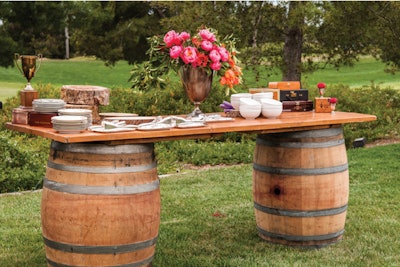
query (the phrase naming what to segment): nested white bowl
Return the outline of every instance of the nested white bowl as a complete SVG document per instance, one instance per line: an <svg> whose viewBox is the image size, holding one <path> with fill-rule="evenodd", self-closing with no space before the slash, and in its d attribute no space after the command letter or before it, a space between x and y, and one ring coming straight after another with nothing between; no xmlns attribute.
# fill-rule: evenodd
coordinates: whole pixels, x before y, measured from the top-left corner
<svg viewBox="0 0 400 267"><path fill-rule="evenodd" d="M257 101L261 102L261 99L273 99L273 93L271 92L263 92L261 93L256 93L252 95L252 99L256 100Z"/></svg>
<svg viewBox="0 0 400 267"><path fill-rule="evenodd" d="M236 94L232 94L230 98L231 102L231 105L235 108L233 109L239 110L240 103L240 99L243 98L250 98L251 100L252 95L249 93L238 93Z"/></svg>
<svg viewBox="0 0 400 267"><path fill-rule="evenodd" d="M239 102L240 102L240 106L244 106L255 107L261 107L261 103L257 101L250 98L241 98Z"/></svg>
<svg viewBox="0 0 400 267"><path fill-rule="evenodd" d="M283 110L283 107L282 102L272 99L263 99L261 100L262 108L262 112L261 112L264 117L271 118L276 118L280 116Z"/></svg>
<svg viewBox="0 0 400 267"><path fill-rule="evenodd" d="M261 104L259 102L252 99L242 98L240 101L239 111L242 117L246 118L247 119L254 119L260 116L262 108Z"/></svg>
<svg viewBox="0 0 400 267"><path fill-rule="evenodd" d="M239 111L241 116L246 119L254 119L260 116L261 112L261 108L259 109L249 109L245 107L239 107Z"/></svg>

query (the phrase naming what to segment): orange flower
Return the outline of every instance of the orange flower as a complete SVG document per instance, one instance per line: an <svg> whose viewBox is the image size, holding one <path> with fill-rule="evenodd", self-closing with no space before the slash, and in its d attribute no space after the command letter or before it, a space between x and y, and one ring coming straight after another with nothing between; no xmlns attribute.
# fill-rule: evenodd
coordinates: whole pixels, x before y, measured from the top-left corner
<svg viewBox="0 0 400 267"><path fill-rule="evenodd" d="M199 38L193 37L192 40L193 45L196 47L200 47L201 43L201 40Z"/></svg>

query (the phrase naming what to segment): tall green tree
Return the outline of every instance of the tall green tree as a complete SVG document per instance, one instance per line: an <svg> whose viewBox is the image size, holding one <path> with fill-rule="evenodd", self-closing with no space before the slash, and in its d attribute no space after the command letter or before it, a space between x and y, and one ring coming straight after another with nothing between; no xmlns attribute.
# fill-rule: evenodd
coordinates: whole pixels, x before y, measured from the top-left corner
<svg viewBox="0 0 400 267"><path fill-rule="evenodd" d="M372 5L368 5L368 9L373 15L375 25L376 23L375 31L370 34L369 37L370 43L377 49L371 50L371 54L375 55L379 59L387 63L386 71L394 73L400 71L400 2L394 1L383 1L381 2L376 2Z"/></svg>
<svg viewBox="0 0 400 267"><path fill-rule="evenodd" d="M121 2L110 1L106 2L83 2L75 4L81 6L81 10L85 10L85 23L75 22L70 24L71 41L78 53L82 55L93 55L103 60L112 65L117 61L122 59L126 60L130 63L143 60L148 46L146 38L156 33L159 28L158 20L159 14L152 11L148 2Z"/></svg>
<svg viewBox="0 0 400 267"><path fill-rule="evenodd" d="M62 58L64 54L64 27L63 22L64 18L63 11L61 7L62 2L28 2L13 1L9 2L2 2L0 5L0 18L3 24L0 26L3 33L3 41L9 39L8 43L16 49L15 52L27 54L36 54L41 53L45 55L58 58ZM3 57L12 58L12 54L6 55L1 52Z"/></svg>

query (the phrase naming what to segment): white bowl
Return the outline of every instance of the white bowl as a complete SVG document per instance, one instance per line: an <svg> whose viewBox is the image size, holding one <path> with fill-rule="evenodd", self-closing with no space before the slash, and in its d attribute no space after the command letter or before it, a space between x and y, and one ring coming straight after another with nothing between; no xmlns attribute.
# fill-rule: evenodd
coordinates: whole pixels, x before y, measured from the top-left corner
<svg viewBox="0 0 400 267"><path fill-rule="evenodd" d="M282 108L262 108L262 115L265 117L272 119L274 119L280 116L282 112Z"/></svg>
<svg viewBox="0 0 400 267"><path fill-rule="evenodd" d="M261 102L262 105L269 106L282 106L282 102L274 99L262 99Z"/></svg>
<svg viewBox="0 0 400 267"><path fill-rule="evenodd" d="M240 99L243 98L250 98L253 96L249 93L239 93L235 94L232 94L230 100L231 98L231 104L234 108L235 110L239 110L240 103Z"/></svg>
<svg viewBox="0 0 400 267"><path fill-rule="evenodd" d="M258 117L261 113L262 107L260 103L254 100L250 99L241 99L239 109L240 115L246 119L254 119Z"/></svg>
<svg viewBox="0 0 400 267"><path fill-rule="evenodd" d="M273 93L271 92L264 92L262 93L256 93L252 95L252 99L253 99L257 101L261 102L261 99L273 99Z"/></svg>
<svg viewBox="0 0 400 267"><path fill-rule="evenodd" d="M261 103L257 101L250 98L241 98L239 102L240 102L240 106L244 106L243 105L251 107L261 107Z"/></svg>
<svg viewBox="0 0 400 267"><path fill-rule="evenodd" d="M235 99L246 98L251 98L252 96L252 94L248 93L235 93L237 94L232 94L231 97L231 99Z"/></svg>
<svg viewBox="0 0 400 267"><path fill-rule="evenodd" d="M271 118L276 118L282 114L283 108L282 102L272 99L263 99L261 100L262 108L262 114L264 117Z"/></svg>

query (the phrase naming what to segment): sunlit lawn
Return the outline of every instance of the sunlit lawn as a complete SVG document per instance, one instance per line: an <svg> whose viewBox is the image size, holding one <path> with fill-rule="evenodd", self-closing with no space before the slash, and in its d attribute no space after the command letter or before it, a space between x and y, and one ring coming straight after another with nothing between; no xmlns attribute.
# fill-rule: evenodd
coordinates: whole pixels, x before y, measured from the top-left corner
<svg viewBox="0 0 400 267"><path fill-rule="evenodd" d="M350 194L344 238L341 242L318 250L307 250L271 244L260 239L257 234L252 197L252 165L250 164L171 175L161 179L161 194L162 202L160 231L153 266L201 267L218 266L246 267L273 266L327 266L370 267L383 266L391 267L400 266L400 215L399 172L400 144L379 147L348 150L350 177ZM41 191L19 195L0 195L0 266L4 267L27 266L45 266L45 256L40 226L40 205Z"/></svg>
<svg viewBox="0 0 400 267"><path fill-rule="evenodd" d="M60 86L70 84L85 84L103 86L111 88L130 88L129 80L131 67L124 61L120 61L113 67L106 67L103 62L98 60L82 58L67 60L48 60L44 59L38 71L32 81L33 86L40 84L52 84L56 86ZM303 74L302 79L303 89L313 89L318 82L323 81L328 84L344 84L353 87L359 87L365 85L370 85L372 81L382 87L389 86L396 89L400 87L399 73L395 75L384 72L384 63L379 62L370 57L365 57L353 67L343 67L339 70L329 67L317 71L311 74ZM0 67L0 100L6 99L7 97L14 96L17 91L24 88L26 81L16 67L12 68L6 68ZM266 87L269 81L276 81L281 79L281 76L275 74L270 76L261 66L259 79L251 70L244 70L244 81L243 88L260 87Z"/></svg>

